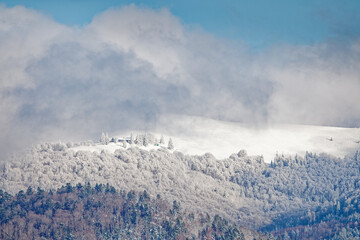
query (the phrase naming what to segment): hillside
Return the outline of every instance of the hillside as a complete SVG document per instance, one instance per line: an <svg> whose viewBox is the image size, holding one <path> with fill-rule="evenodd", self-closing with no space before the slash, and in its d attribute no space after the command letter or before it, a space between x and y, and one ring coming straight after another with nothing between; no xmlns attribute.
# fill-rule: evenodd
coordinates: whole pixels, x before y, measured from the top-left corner
<svg viewBox="0 0 360 240"><path fill-rule="evenodd" d="M360 181L360 156L358 152L354 155L343 158L336 158L329 155L308 153L304 156L287 157L279 155L269 164L264 162L263 158L259 156L248 156L244 150L220 161L210 154L198 156L185 155L179 152L172 152L162 148L148 151L137 147L131 147L111 153L104 152L74 151L66 145L59 144L43 144L34 148L26 154L19 155L2 167L0 175L0 188L15 195L20 190L24 191L29 187L35 188L40 187L46 190L59 188L67 183L74 185L88 182L93 185L110 183L116 189L122 189L126 191L134 190L140 192L147 191L150 197L155 197L159 194L169 202L179 201L185 210L197 212L206 212L213 216L217 214L235 222L240 225L253 229L261 229L271 232L289 227L282 219L286 216L293 216L302 212L313 212L319 207L333 206L340 199L359 187Z"/></svg>

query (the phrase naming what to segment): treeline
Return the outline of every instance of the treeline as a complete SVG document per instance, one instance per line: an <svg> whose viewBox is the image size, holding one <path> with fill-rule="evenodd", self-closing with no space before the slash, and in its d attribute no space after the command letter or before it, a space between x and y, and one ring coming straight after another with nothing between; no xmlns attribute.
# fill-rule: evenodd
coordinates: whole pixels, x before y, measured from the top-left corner
<svg viewBox="0 0 360 240"><path fill-rule="evenodd" d="M150 133L146 133L138 134L134 137L135 136L131 133L130 137L121 137L123 138L114 137L110 138L107 133L102 133L99 143L107 145L111 142L116 143L121 142L124 148L126 148L129 144L133 146L135 145L140 146L144 146L146 147L150 145L160 146L165 147L162 145L165 145L165 140L163 136L159 139L154 135ZM171 138L169 138L167 147L169 150L173 150L174 146L173 142ZM68 142L67 146L72 146L73 144Z"/></svg>
<svg viewBox="0 0 360 240"><path fill-rule="evenodd" d="M89 183L84 185L80 184L73 186L68 184L55 191L45 191L39 188L35 191L30 187L25 191L21 191L13 196L4 191L0 190L0 239L113 239L245 239L243 229L216 215L212 218L207 214L189 212L183 209L178 201L174 201L170 204L159 196L152 199L146 191L138 193L134 191L118 191L108 184L97 184L93 187ZM253 238L266 239L263 235L254 233Z"/></svg>

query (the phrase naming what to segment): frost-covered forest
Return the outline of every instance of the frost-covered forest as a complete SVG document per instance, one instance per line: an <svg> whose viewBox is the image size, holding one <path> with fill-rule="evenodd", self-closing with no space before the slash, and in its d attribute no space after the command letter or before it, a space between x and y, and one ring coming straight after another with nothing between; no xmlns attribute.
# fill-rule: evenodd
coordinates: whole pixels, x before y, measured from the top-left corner
<svg viewBox="0 0 360 240"><path fill-rule="evenodd" d="M138 193L133 191L126 192L122 190L117 191L113 186L98 184L92 187L89 183L85 185L79 184L75 186L68 184L56 190L45 191L39 188L35 190L30 187L25 191L19 191L14 197L0 190L0 239L127 239L237 239L241 240L250 239L272 239L264 235L238 226L217 215L211 217L209 214L189 212L182 208L181 204L176 201L169 203L158 195L152 199L146 191Z"/></svg>
<svg viewBox="0 0 360 240"><path fill-rule="evenodd" d="M313 216L320 207L328 207L337 206L341 200L360 186L360 156L359 152L341 159L324 154L317 154L307 153L304 157L299 156L291 157L278 156L269 164L264 162L262 156L248 156L244 149L226 159L219 160L209 153L201 156L193 156L185 155L180 152L171 152L166 147L148 151L135 146L116 150L115 153L82 151L73 151L70 144L57 143L53 144L47 143L38 145L27 152L16 156L1 167L0 184L0 189L14 194L29 187L45 189L45 190L56 189L68 183L75 185L79 183L84 184L110 184L117 189L141 191L147 191L151 197L159 194L169 201L180 201L183 207L192 211L207 212L213 215L217 214L252 229L260 229L274 232L289 227L289 220L284 221L286 217L308 215Z"/></svg>

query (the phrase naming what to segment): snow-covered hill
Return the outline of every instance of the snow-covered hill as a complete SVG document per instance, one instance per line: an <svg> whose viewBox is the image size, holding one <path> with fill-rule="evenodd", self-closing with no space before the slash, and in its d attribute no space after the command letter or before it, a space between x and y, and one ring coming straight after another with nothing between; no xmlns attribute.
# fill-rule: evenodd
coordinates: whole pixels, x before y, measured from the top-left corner
<svg viewBox="0 0 360 240"><path fill-rule="evenodd" d="M263 155L266 163L272 161L276 153L288 155L293 155L298 154L303 156L306 151L316 153L325 152L334 156L341 157L360 148L360 128L346 128L303 125L274 125L262 126L257 128L251 127L238 123L219 121L198 117L192 117L175 115L162 118L158 125L158 132L172 137L175 144L175 148L184 153L195 154L203 154L210 151L217 158L226 158L232 153L237 152L241 149L245 149L249 155Z"/></svg>
<svg viewBox="0 0 360 240"><path fill-rule="evenodd" d="M303 157L289 158L278 156L272 164L264 163L263 158L258 156L249 156L243 151L233 154L228 158L220 160L209 154L198 156L185 155L176 151L172 152L161 147L157 150L143 150L136 146L118 150L113 153L106 151L80 151L61 143L51 144L44 143L37 146L26 153L16 156L4 165L0 165L0 189L4 190L13 194L28 187L48 189L56 189L68 183L74 184L91 182L92 186L97 183L110 184L118 189L142 191L146 189L153 198L159 194L169 201L176 200L182 201L183 208L225 216L251 228L259 228L271 223L281 215L307 210L311 210L319 206L332 206L338 198L358 188L360 181L359 173L360 165L360 152L352 156L342 159L334 158L325 154L307 154ZM87 146L92 149L110 145L103 145Z"/></svg>
<svg viewBox="0 0 360 240"><path fill-rule="evenodd" d="M103 143L57 144L43 143L23 154L19 154L0 167L0 189L15 193L20 190L25 190L28 186L55 189L67 183L109 183L118 189L142 191L146 190L153 196L160 194L169 200L180 200L185 208L219 214L238 221L248 227L257 228L270 223L281 215L314 208L320 205L330 206L340 197L359 187L360 152L341 159L327 155L343 156L359 148L360 129L291 125L278 125L265 128L250 128L240 124L193 117L175 116L168 116L159 121L158 127L153 131L155 135L132 132L134 137L138 134L139 145L120 142L112 143L107 137ZM126 142L131 133L115 133L109 135L122 137ZM166 147L171 135L175 149L170 151ZM280 153L271 164L266 164L261 156L251 155L263 155L268 163L276 156L276 152ZM328 154L302 154L306 151L313 152L325 152ZM283 157L281 153L294 155L298 153L296 157ZM164 144L155 144L160 142L161 135L165 136ZM145 140L144 135L150 138ZM207 152L214 154L203 154Z"/></svg>
<svg viewBox="0 0 360 240"><path fill-rule="evenodd" d="M196 155L201 155L209 152L219 159L223 159L240 150L245 149L249 155L263 155L265 162L270 162L278 154L290 155L294 156L297 154L302 156L307 152L319 153L323 152L338 157L342 157L355 151L360 148L360 128L347 128L305 125L273 125L263 126L256 128L247 126L239 123L219 121L205 118L174 115L168 115L161 118L156 128L152 132L159 138L164 134L166 144L170 136L174 142L175 149L185 154ZM117 149L122 148L122 144L110 144L108 145L84 146L75 148L74 150L86 150L100 152L103 150L113 152ZM130 136L130 132L119 132L114 135L121 136ZM144 149L157 148L153 146L149 146Z"/></svg>

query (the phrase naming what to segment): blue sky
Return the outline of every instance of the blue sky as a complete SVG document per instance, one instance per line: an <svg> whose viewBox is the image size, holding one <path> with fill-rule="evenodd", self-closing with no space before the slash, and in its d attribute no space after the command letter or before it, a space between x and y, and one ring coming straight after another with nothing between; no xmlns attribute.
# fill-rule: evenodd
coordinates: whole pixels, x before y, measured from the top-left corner
<svg viewBox="0 0 360 240"><path fill-rule="evenodd" d="M110 0L102 1L96 0L32 0L10 0L1 2L9 6L21 5L38 10L59 22L68 25L78 25L82 26L88 24L95 15L111 7L119 7L133 3L141 7L156 9L166 7L186 25L190 28L195 28L199 27L219 37L227 38L244 41L252 48L262 48L278 44L311 44L334 39L341 41L347 41L360 36L360 1L356 0L278 0L271 1L267 0L244 0L240 1L230 0L209 0L205 1L183 0L162 0L144 1Z"/></svg>

